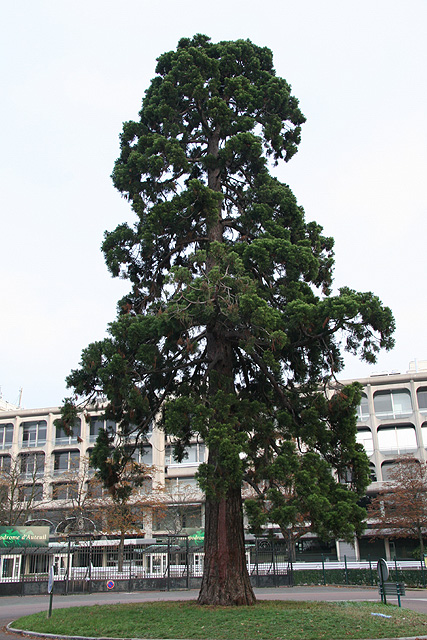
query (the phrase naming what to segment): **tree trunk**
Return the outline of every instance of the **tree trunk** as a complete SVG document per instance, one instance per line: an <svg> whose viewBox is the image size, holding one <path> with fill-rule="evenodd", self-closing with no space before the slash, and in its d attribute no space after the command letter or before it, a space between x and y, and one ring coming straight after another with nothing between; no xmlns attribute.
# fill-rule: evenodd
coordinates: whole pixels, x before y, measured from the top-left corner
<svg viewBox="0 0 427 640"><path fill-rule="evenodd" d="M208 465L215 469L217 486L212 495L207 494L206 499L205 528L205 555L203 579L198 599L199 604L219 605L223 606L250 605L255 604L255 597L250 581L247 569L245 552L241 487L230 475L230 470L223 467L223 462L217 446L209 446ZM207 351L209 360L213 363L209 379L211 395L220 389L226 392L234 392L232 369L232 346L219 337L217 331L208 331L207 340Z"/></svg>
<svg viewBox="0 0 427 640"><path fill-rule="evenodd" d="M421 527L419 527L418 532L420 547L420 555L422 559L424 556L424 546L423 535Z"/></svg>
<svg viewBox="0 0 427 640"><path fill-rule="evenodd" d="M224 493L220 484L215 496L206 495L205 532L205 551L204 570L198 603L202 605L254 605L255 597L250 581L246 565L241 492L241 487L233 485L222 466L219 451L210 446L208 464L215 468L218 476L228 488ZM209 393L213 398L219 389L228 393L235 393L233 371L233 352L231 344L224 338L222 324L218 323L207 327L207 358L209 362ZM218 205L218 218L208 223L207 233L209 242L223 242L223 230L221 218L221 205ZM221 173L219 167L208 169L208 187L217 192L221 192ZM220 131L218 127L210 137L208 145L208 154L218 158ZM217 265L215 257L208 253L206 266L207 274Z"/></svg>
<svg viewBox="0 0 427 640"><path fill-rule="evenodd" d="M124 552L125 532L121 530L120 536L120 540L118 550L118 572L122 572L123 570L124 558Z"/></svg>
<svg viewBox="0 0 427 640"><path fill-rule="evenodd" d="M240 489L230 489L224 499L218 501L206 499L205 544L205 555L203 579L198 599L198 603L202 605L218 605L222 606L251 605L255 604L255 596L251 585L246 563L244 539L242 506Z"/></svg>

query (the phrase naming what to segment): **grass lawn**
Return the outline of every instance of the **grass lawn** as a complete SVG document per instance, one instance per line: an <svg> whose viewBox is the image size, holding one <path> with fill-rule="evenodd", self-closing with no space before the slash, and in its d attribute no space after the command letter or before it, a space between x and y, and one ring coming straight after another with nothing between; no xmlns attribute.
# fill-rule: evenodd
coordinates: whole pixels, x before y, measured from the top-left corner
<svg viewBox="0 0 427 640"><path fill-rule="evenodd" d="M175 638L219 640L296 640L382 638L401 636L427 635L427 616L397 606L372 603L343 603L276 601L260 601L255 606L230 608L218 607L201 607L194 603L185 601L110 605L54 609L50 620L46 616L46 611L21 618L11 626L21 629L65 635L102 636L121 638ZM371 613L380 613L391 617L372 616Z"/></svg>

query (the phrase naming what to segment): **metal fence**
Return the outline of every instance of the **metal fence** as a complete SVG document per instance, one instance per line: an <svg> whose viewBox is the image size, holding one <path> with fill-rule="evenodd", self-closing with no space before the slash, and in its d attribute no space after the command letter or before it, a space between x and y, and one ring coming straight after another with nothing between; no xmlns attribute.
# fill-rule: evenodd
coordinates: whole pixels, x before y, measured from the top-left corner
<svg viewBox="0 0 427 640"><path fill-rule="evenodd" d="M343 561L328 561L322 557L320 561L312 562L293 562L293 577L295 585L348 585L377 586L379 582L377 567L378 558L370 558L360 561L348 560L345 555ZM424 558L410 560L394 558L387 562L390 574L389 581L394 582L403 582L408 586L426 588L427 584L427 570Z"/></svg>
<svg viewBox="0 0 427 640"><path fill-rule="evenodd" d="M121 552L118 540L97 540L89 538L70 538L62 544L57 544L44 548L25 547L0 550L0 595L46 594L49 571L53 566L54 574L54 592L62 594L113 590L165 590L198 588L203 574L204 550L187 536L166 536L160 539L127 541ZM259 587L276 586L339 584L375 586L378 581L376 569L377 558L358 562L345 558L341 562L329 560L323 556L316 562L290 562L285 541L263 538L259 538L247 543L246 550L247 565L253 586ZM394 559L389 562L390 580L424 588L427 586L427 570L424 560L404 560Z"/></svg>
<svg viewBox="0 0 427 640"><path fill-rule="evenodd" d="M166 536L158 540L127 542L121 550L118 540L69 539L66 543L44 548L17 548L0 551L0 595L7 593L43 593L52 565L54 569L54 590L61 593L104 590L110 587L117 590L197 588L203 575L204 555L203 547L194 545L188 536ZM254 586L292 584L292 567L287 558L286 548L280 542L262 539L247 544L246 555L248 569Z"/></svg>
<svg viewBox="0 0 427 640"><path fill-rule="evenodd" d="M203 546L197 546L188 536L166 536L162 539L126 541L122 554L117 540L69 539L66 543L43 548L26 547L0 550L0 595L22 595L43 594L47 592L48 576L52 566L54 571L54 592L60 594L105 591L112 588L116 591L165 590L199 588L203 572L204 556ZM378 584L377 558L357 562L345 558L340 563L323 556L316 562L289 562L286 546L283 541L263 538L251 541L246 547L246 560L253 587L336 584L374 586ZM427 570L424 560L394 559L388 563L391 581L404 583L408 586L427 587Z"/></svg>

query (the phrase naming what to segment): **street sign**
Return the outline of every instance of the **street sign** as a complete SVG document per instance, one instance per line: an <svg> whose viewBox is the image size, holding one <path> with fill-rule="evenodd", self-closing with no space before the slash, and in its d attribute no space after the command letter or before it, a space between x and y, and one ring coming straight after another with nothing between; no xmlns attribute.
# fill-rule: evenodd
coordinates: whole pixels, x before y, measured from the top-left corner
<svg viewBox="0 0 427 640"><path fill-rule="evenodd" d="M386 560L382 558L381 557L378 561L377 566L377 570L380 581L381 584L388 580L389 574L389 569Z"/></svg>
<svg viewBox="0 0 427 640"><path fill-rule="evenodd" d="M114 588L115 584L113 580L109 580L108 582L107 580L107 589L111 590L112 589Z"/></svg>
<svg viewBox="0 0 427 640"><path fill-rule="evenodd" d="M49 602L49 606L47 616L47 618L50 618L52 614L53 595L54 575L54 564L50 567L48 583Z"/></svg>
<svg viewBox="0 0 427 640"><path fill-rule="evenodd" d="M54 566L52 565L49 572L48 587L48 593L51 593L53 589L54 579Z"/></svg>

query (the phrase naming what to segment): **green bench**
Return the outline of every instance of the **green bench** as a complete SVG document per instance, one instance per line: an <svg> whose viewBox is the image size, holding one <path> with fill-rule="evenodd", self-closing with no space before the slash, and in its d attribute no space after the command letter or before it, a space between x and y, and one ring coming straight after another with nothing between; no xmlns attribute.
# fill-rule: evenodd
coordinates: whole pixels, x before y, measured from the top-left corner
<svg viewBox="0 0 427 640"><path fill-rule="evenodd" d="M386 596L397 596L398 600L399 608L401 605L400 597L406 595L405 584L397 582L384 582L379 584L379 593L383 602L387 604Z"/></svg>

